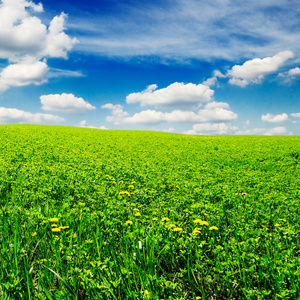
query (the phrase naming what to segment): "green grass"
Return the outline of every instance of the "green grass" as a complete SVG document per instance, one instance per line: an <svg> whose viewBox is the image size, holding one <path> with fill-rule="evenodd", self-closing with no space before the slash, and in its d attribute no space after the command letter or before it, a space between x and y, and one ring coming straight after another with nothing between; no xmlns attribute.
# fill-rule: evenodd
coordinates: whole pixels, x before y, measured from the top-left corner
<svg viewBox="0 0 300 300"><path fill-rule="evenodd" d="M223 136L217 137L189 136L157 132L113 131L49 126L3 125L0 129L0 299L197 299L300 299L300 240L299 236L300 220L300 137ZM60 232L53 232L53 228L60 228Z"/></svg>

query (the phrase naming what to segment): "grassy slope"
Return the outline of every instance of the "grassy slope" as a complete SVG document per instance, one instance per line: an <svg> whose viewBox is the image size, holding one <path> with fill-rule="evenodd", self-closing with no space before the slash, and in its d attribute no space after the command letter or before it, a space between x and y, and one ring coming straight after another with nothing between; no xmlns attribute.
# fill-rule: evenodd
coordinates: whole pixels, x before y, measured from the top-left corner
<svg viewBox="0 0 300 300"><path fill-rule="evenodd" d="M187 136L167 133L128 131L111 131L64 127L13 125L0 127L0 298L9 299L193 299L200 296L204 299L298 299L300 282L299 231L300 137L223 136L219 137ZM52 232L52 225L69 226L56 233ZM208 222L209 226L193 223L196 219ZM58 222L49 222L54 217L60 218ZM215 225L219 230L208 230ZM161 221L164 216L170 220Z"/></svg>

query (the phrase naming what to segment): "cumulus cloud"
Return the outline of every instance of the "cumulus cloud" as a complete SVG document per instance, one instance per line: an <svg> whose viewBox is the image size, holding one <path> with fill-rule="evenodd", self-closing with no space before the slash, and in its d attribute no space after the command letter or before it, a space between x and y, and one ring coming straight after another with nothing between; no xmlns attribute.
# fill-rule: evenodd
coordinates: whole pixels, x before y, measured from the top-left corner
<svg viewBox="0 0 300 300"><path fill-rule="evenodd" d="M223 74L218 70L215 70L213 73L213 77L209 78L204 81L203 80L203 84L209 87L216 85L216 84L218 80L218 78L226 78L227 76Z"/></svg>
<svg viewBox="0 0 300 300"><path fill-rule="evenodd" d="M285 78L285 82L289 83L290 81L294 79L298 76L300 75L300 69L299 67L295 67L295 68L288 70L290 71L280 73L279 72L278 77L281 77Z"/></svg>
<svg viewBox="0 0 300 300"><path fill-rule="evenodd" d="M229 106L227 103L219 102L210 102L212 103L207 103L203 109L199 109L197 113L190 111L178 110L174 110L170 112L164 112L153 110L147 110L136 113L132 116L129 116L129 114L123 110L123 106L119 105L107 104L102 106L102 108L106 108L112 110L112 115L107 117L105 121L114 123L115 125L124 124L146 124L151 125L160 123L165 122L173 123L177 122L186 123L209 122L226 122L234 120L237 118L237 114L231 111Z"/></svg>
<svg viewBox="0 0 300 300"><path fill-rule="evenodd" d="M42 104L42 108L43 110L52 111L59 111L67 113L81 113L88 110L94 110L97 108L96 107L87 102L82 98L75 97L73 94L68 94L65 93L61 94L56 94L42 95L40 98Z"/></svg>
<svg viewBox="0 0 300 300"><path fill-rule="evenodd" d="M25 86L31 84L40 85L48 81L46 76L48 69L48 65L44 62L38 61L34 62L30 61L25 61L22 63L18 63L9 65L8 67L4 68L0 74L0 92L2 92L13 86L17 87L21 86Z"/></svg>
<svg viewBox="0 0 300 300"><path fill-rule="evenodd" d="M238 135L290 135L294 134L292 132L288 132L286 128L284 127L275 127L270 129L264 128L256 128L244 130L239 130L235 133Z"/></svg>
<svg viewBox="0 0 300 300"><path fill-rule="evenodd" d="M268 130L263 134L266 135L284 135L291 134L293 133L288 133L287 129L284 127L277 127L273 128L269 130Z"/></svg>
<svg viewBox="0 0 300 300"><path fill-rule="evenodd" d="M189 83L185 84L181 82L176 82L165 88L158 89L156 84L149 85L146 90L137 93L133 93L129 94L126 98L126 103L131 104L140 103L141 106L152 105L150 106L165 107L171 107L176 108L189 107L212 101L214 93L208 86L201 84L195 85L197 84Z"/></svg>
<svg viewBox="0 0 300 300"><path fill-rule="evenodd" d="M106 119L107 122L113 123L116 125L120 125L118 124L122 123L123 119L127 117L129 114L123 110L123 106L118 104L116 105L109 103L106 104L101 106L102 109L108 109L112 111L112 115L111 116L107 116Z"/></svg>
<svg viewBox="0 0 300 300"><path fill-rule="evenodd" d="M67 16L63 12L62 14L53 18L48 28L42 22L38 17L31 15L29 8L30 8L36 12L42 12L43 10L42 4L37 5L30 1L22 0L3 0L0 6L0 58L13 60L29 55L39 59L43 57L61 57L66 58L67 52L78 42L75 38L71 38L63 32Z"/></svg>
<svg viewBox="0 0 300 300"><path fill-rule="evenodd" d="M257 84L262 82L263 78L267 75L275 72L289 59L294 57L293 51L283 51L271 57L267 57L262 59L257 58L247 61L242 65L237 65L233 66L231 70L228 71L227 76L230 77L229 83L233 85L237 85L241 87L244 87L251 83L255 83Z"/></svg>
<svg viewBox="0 0 300 300"><path fill-rule="evenodd" d="M15 123L38 124L63 122L64 120L63 118L51 114L33 113L28 112L13 108L10 108L0 107L0 122L3 124L11 123Z"/></svg>
<svg viewBox="0 0 300 300"><path fill-rule="evenodd" d="M199 135L223 135L234 134L238 129L239 128L230 124L220 123L204 123L202 124L197 124L193 125L193 129L188 131L183 132L184 134Z"/></svg>
<svg viewBox="0 0 300 300"><path fill-rule="evenodd" d="M300 113L292 113L291 116L296 118L300 118Z"/></svg>
<svg viewBox="0 0 300 300"><path fill-rule="evenodd" d="M41 3L36 4L31 1L21 0L3 0L0 4L0 59L5 59L11 64L2 70L0 81L0 93L13 86L22 86L32 84L41 84L47 81L46 76L48 69L45 59L49 57L63 58L67 58L67 52L78 42L76 38L71 38L64 32L67 15L63 13L53 18L48 27L42 23L41 19L32 15L32 12L37 13L43 12L43 7Z"/></svg>
<svg viewBox="0 0 300 300"><path fill-rule="evenodd" d="M109 129L104 126L97 127L92 125L87 125L87 121L85 120L81 120L83 121L80 121L79 125L77 126L86 128L99 129Z"/></svg>
<svg viewBox="0 0 300 300"><path fill-rule="evenodd" d="M269 113L265 114L267 115L262 115L261 118L261 120L267 122L271 123L284 122L288 121L289 119L288 115L285 113L278 115L273 115Z"/></svg>

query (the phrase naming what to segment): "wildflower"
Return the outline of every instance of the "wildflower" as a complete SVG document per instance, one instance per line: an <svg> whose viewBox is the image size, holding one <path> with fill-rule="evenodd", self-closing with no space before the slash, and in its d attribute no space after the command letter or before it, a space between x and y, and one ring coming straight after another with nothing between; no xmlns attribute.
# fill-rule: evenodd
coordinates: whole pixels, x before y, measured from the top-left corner
<svg viewBox="0 0 300 300"><path fill-rule="evenodd" d="M51 227L57 227L57 224L52 224Z"/></svg>
<svg viewBox="0 0 300 300"><path fill-rule="evenodd" d="M202 220L198 219L195 219L193 222L197 224L203 225L202 224Z"/></svg>
<svg viewBox="0 0 300 300"><path fill-rule="evenodd" d="M273 226L278 227L281 225L277 223Z"/></svg>
<svg viewBox="0 0 300 300"><path fill-rule="evenodd" d="M134 208L133 210L138 212L139 210L140 209Z"/></svg>
<svg viewBox="0 0 300 300"><path fill-rule="evenodd" d="M68 229L70 227L68 226L60 226L59 229Z"/></svg>
<svg viewBox="0 0 300 300"><path fill-rule="evenodd" d="M131 184L135 184L137 182L133 181L132 180Z"/></svg>
<svg viewBox="0 0 300 300"><path fill-rule="evenodd" d="M48 220L51 222L58 222L60 220L57 218L52 218Z"/></svg>
<svg viewBox="0 0 300 300"><path fill-rule="evenodd" d="M286 219L278 219L281 221L286 222Z"/></svg>
<svg viewBox="0 0 300 300"><path fill-rule="evenodd" d="M135 214L136 217L140 217L142 215L138 212L136 213Z"/></svg>
<svg viewBox="0 0 300 300"><path fill-rule="evenodd" d="M184 229L177 227L173 229L173 231L178 232L182 231Z"/></svg>
<svg viewBox="0 0 300 300"><path fill-rule="evenodd" d="M211 230L218 230L218 227L214 226L212 226L208 229Z"/></svg>
<svg viewBox="0 0 300 300"><path fill-rule="evenodd" d="M201 233L201 228L195 228L192 233L195 234L197 234Z"/></svg>
<svg viewBox="0 0 300 300"><path fill-rule="evenodd" d="M207 221L203 221L199 219L195 219L194 222L195 223L201 225L203 225L208 226L209 224Z"/></svg>
<svg viewBox="0 0 300 300"><path fill-rule="evenodd" d="M130 220L129 220L125 222L126 225L130 225L134 223Z"/></svg>
<svg viewBox="0 0 300 300"><path fill-rule="evenodd" d="M173 228L171 227L176 227L176 225L174 224L169 224L169 227Z"/></svg>
<svg viewBox="0 0 300 300"><path fill-rule="evenodd" d="M163 216L162 221L169 221L170 219L166 217L164 217Z"/></svg>
<svg viewBox="0 0 300 300"><path fill-rule="evenodd" d="M154 221L157 221L159 219L155 217L151 219Z"/></svg>
<svg viewBox="0 0 300 300"><path fill-rule="evenodd" d="M244 192L240 195L245 196L248 194Z"/></svg>
<svg viewBox="0 0 300 300"><path fill-rule="evenodd" d="M196 300L201 300L201 298L202 297L198 296L197 295Z"/></svg>
<svg viewBox="0 0 300 300"><path fill-rule="evenodd" d="M128 188L134 188L134 186L133 185L129 185Z"/></svg>
<svg viewBox="0 0 300 300"><path fill-rule="evenodd" d="M54 228L53 227L52 232L60 232L62 230L59 228Z"/></svg>
<svg viewBox="0 0 300 300"><path fill-rule="evenodd" d="M42 263L48 260L46 259L41 259L40 263L41 262Z"/></svg>
<svg viewBox="0 0 300 300"><path fill-rule="evenodd" d="M37 235L37 232L35 232L30 235L33 236L33 237Z"/></svg>
<svg viewBox="0 0 300 300"><path fill-rule="evenodd" d="M147 290L145 290L144 293L147 297L148 296L150 295L150 292Z"/></svg>

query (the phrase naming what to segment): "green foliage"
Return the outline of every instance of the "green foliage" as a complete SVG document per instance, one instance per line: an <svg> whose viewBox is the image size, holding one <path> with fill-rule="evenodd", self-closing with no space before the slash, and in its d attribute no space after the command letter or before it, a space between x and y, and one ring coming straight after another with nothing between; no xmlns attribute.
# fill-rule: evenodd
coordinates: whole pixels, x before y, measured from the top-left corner
<svg viewBox="0 0 300 300"><path fill-rule="evenodd" d="M299 233L300 137L227 136L223 137L188 136L168 133L129 131L114 131L50 126L2 125L0 132L0 299L197 299L278 299L300 299L300 244Z"/></svg>

